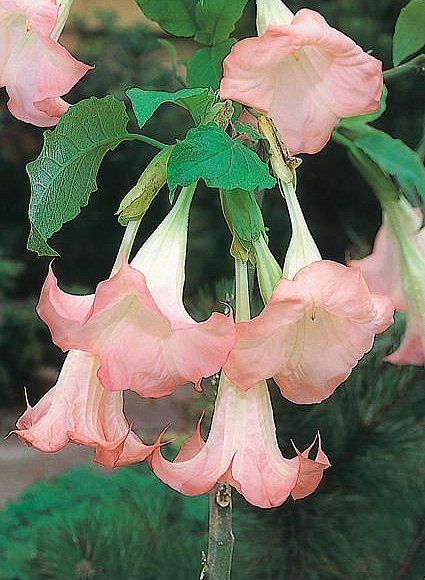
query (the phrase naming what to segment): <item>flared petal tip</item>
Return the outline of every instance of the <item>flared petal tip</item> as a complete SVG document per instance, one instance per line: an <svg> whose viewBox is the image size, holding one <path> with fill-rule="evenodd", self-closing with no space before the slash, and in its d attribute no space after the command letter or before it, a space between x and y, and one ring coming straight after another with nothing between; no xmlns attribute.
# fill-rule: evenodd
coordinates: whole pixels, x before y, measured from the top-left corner
<svg viewBox="0 0 425 580"><path fill-rule="evenodd" d="M331 466L329 459L323 451L321 445L321 438L319 432L310 446L305 451L301 452L298 450L294 443L293 444L299 460L299 472L297 482L291 493L292 499L297 500L302 499L312 494L318 487L323 477L324 471ZM318 448L314 459L310 459L309 455L317 442Z"/></svg>

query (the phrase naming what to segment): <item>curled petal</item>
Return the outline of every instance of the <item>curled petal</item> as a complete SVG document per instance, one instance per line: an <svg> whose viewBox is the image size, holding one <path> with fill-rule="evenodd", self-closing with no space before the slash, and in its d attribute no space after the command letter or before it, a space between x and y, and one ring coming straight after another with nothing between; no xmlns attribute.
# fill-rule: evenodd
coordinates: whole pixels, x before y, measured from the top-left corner
<svg viewBox="0 0 425 580"><path fill-rule="evenodd" d="M340 118L372 112L378 108L383 85L382 74L382 63L362 50L354 41L328 25L322 15L304 8L297 13L289 25L270 25L260 38L249 38L238 42L224 62L224 76L220 89L222 99L232 99L254 108L273 119L281 135L292 153L316 153L326 145L336 124Z"/></svg>
<svg viewBox="0 0 425 580"><path fill-rule="evenodd" d="M94 447L96 462L108 467L122 466L142 461L152 452L155 446L146 446L131 429L124 415L122 394L105 392L96 375L99 364L95 358L83 352L72 351L67 357L55 386L33 407L29 406L18 421L15 433L21 441L44 452L57 452L70 442Z"/></svg>
<svg viewBox="0 0 425 580"><path fill-rule="evenodd" d="M385 226L381 226L377 233L372 253L368 256L360 260L353 260L349 262L349 266L360 270L371 292L382 294L390 297L396 310L401 311L405 311L405 301L401 286L400 266L396 241L393 239Z"/></svg>
<svg viewBox="0 0 425 580"><path fill-rule="evenodd" d="M9 96L8 107L12 114L20 120L40 126L51 126L57 123L60 117L69 106L60 98L71 90L75 85L92 67L78 61L62 46L51 37L58 18L58 5L50 0L0 0L0 27L2 59L0 56L0 84L5 86Z"/></svg>
<svg viewBox="0 0 425 580"><path fill-rule="evenodd" d="M324 470L331 466L328 458L321 448L321 442L320 433L317 436L318 447L315 459L309 457L312 450L316 443L316 439L304 452L301 452L295 447L298 456L300 461L300 469L297 483L291 494L295 500L304 498L311 494L318 486L323 478Z"/></svg>
<svg viewBox="0 0 425 580"><path fill-rule="evenodd" d="M316 403L325 399L347 378L361 357L371 349L376 334L384 331L392 322L393 306L387 297L371 293L359 272L331 261L318 261L307 266L298 272L292 281L282 280L277 286L262 314L252 321L237 326L237 343L224 370L234 382L243 389L252 388L258 381L273 377L279 386L283 396L296 403ZM298 313L293 321L282 315L289 302ZM263 340L268 334L270 339Z"/></svg>
<svg viewBox="0 0 425 580"><path fill-rule="evenodd" d="M398 349L384 359L387 362L398 365L412 365L421 366L425 365L425 346L423 333L420 330L419 325L412 320L411 321L408 315L406 332Z"/></svg>
<svg viewBox="0 0 425 580"><path fill-rule="evenodd" d="M169 486L187 495L196 495L206 493L219 481L227 481L232 485L251 503L260 507L272 507L280 505L293 493L312 493L319 483L324 469L329 466L319 457L316 472L310 464L309 456L298 455L292 459L284 458L279 449L276 437L272 410L266 384L262 383L246 393L235 387L230 383L226 376L222 373L215 411L209 435L205 445L200 437L199 424L195 434L173 463L164 459L159 449L155 450L149 459L149 464L156 475Z"/></svg>
<svg viewBox="0 0 425 580"><path fill-rule="evenodd" d="M202 379L218 372L225 362L234 342L234 324L231 316L215 313L204 323L186 322L187 314L182 318L177 311L172 319L165 316L158 307L147 286L145 276L124 261L120 271L113 277L99 284L94 295L81 297L69 295L61 291L51 270L44 285L37 311L50 328L54 342L64 350L74 349L83 350L99 357L100 365L98 376L103 386L112 391L131 389L146 397L159 397L170 394L179 386L192 382L198 387Z"/></svg>
<svg viewBox="0 0 425 580"><path fill-rule="evenodd" d="M236 328L236 343L230 354L225 367L225 371L230 380L243 390L248 390L265 378L271 378L279 371L285 351L288 347L291 334L295 324L302 319L310 303L303 295L295 291L291 282L283 278L276 288L269 304L259 315L250 321L237 323Z"/></svg>

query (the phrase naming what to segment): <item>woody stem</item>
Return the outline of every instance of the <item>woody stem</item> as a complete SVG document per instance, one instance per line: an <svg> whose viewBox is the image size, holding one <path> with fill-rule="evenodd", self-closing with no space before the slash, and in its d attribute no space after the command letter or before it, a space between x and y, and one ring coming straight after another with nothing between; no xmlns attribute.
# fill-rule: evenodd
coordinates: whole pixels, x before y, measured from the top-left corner
<svg viewBox="0 0 425 580"><path fill-rule="evenodd" d="M231 488L229 484L223 483L217 483L209 494L209 531L208 554L207 561L201 576L201 580L205 578L209 580L230 580L234 541L234 536L232 530L232 505Z"/></svg>

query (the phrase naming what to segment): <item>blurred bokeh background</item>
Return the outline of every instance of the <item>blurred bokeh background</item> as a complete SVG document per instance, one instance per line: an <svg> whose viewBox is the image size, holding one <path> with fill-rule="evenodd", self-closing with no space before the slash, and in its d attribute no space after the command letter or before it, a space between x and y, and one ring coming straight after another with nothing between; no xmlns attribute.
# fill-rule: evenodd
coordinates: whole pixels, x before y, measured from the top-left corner
<svg viewBox="0 0 425 580"><path fill-rule="evenodd" d="M382 362L382 356L396 343L404 323L399 317L396 326L383 336L346 384L328 401L317 407L297 407L273 394L282 450L291 455L290 436L302 447L319 428L333 465L316 495L266 512L251 507L236 496L234 579L288 579L419 580L425 577L424 414L424 370L394 368ZM207 548L207 498L182 498L155 480L144 465L110 472L88 465L90 452L73 446L56 455L44 455L20 446L13 437L0 442L0 579L186 579L199 577L201 551ZM39 154L43 132L10 118L2 91L0 111L0 174L2 178L0 244L0 434L5 437L24 408L24 386L33 404L54 383L63 355L50 343L48 333L33 311L49 262L26 251L29 188L24 165ZM75 9L62 41L81 59L97 66L70 95L71 103L92 95L111 93L124 99L124 90L131 86L169 90L181 88L173 73L161 30L146 20L132 0L75 0ZM370 190L351 166L343 150L332 143L320 154L305 158L299 174L301 202L323 255L343 262L347 251L355 255L366 255L380 222L380 210ZM148 145L130 143L108 155L100 170L99 187L88 207L55 237L55 246L61 254L55 265L59 278L73 291L91 291L109 272L122 232L114 214L123 195L132 187L154 152ZM231 241L220 213L218 195L200 191L192 210L185 300L192 312L201 315L231 290L232 261L227 251ZM391 40L395 22L404 0L336 0L296 2L289 3L292 10L307 6L321 11L327 19L391 67ZM128 397L126 411L145 438L154 438L168 422L179 441L189 434L202 408L210 409L216 387L213 380L205 385L205 393L193 398L189 388L158 402ZM415 148L423 132L424 77L406 76L389 85L388 110L377 125ZM263 206L273 251L281 261L289 235L289 224L280 196L268 191ZM146 127L146 133L169 142L187 131L187 119L183 111L165 107ZM142 225L139 244L147 237L170 208L166 191L156 199ZM250 2L240 24L240 35L253 33L254 2ZM195 48L191 41L177 40L179 58L188 58Z"/></svg>

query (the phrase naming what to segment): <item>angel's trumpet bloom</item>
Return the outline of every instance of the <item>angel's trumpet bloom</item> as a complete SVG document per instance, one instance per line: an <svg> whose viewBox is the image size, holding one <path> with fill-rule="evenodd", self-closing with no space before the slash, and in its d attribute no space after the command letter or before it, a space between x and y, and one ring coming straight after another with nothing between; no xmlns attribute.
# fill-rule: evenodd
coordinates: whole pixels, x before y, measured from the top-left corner
<svg viewBox="0 0 425 580"><path fill-rule="evenodd" d="M228 482L253 505L266 508L281 505L291 494L294 499L300 499L312 493L321 481L324 470L330 465L320 446L314 459L309 458L310 448L291 459L284 458L280 452L276 438L272 409L266 383L262 382L246 393L231 384L224 373L222 373L211 429L206 443L202 440L199 423L195 434L185 445L173 463L164 459L159 449L153 452L149 460L152 470L165 483L174 489L186 495L197 495L206 493L218 482Z"/></svg>
<svg viewBox="0 0 425 580"><path fill-rule="evenodd" d="M200 422L195 434L184 446L174 462L166 461L159 450L155 450L149 459L149 463L155 474L172 488L187 495L196 495L206 493L218 482L227 482L234 486L249 502L257 506L266 508L281 505L291 495L296 500L312 493L321 481L324 471L330 464L320 445L314 459L309 458L312 446L302 453L297 451L296 457L289 459L283 458L277 443L272 409L266 383L262 381L248 392L244 392L233 385L222 372L210 433L205 443L200 435ZM237 302L240 295L237 288Z"/></svg>
<svg viewBox="0 0 425 580"><path fill-rule="evenodd" d="M257 258L260 288L270 289L264 297L267 303L263 311L253 320L237 324L237 340L224 369L230 380L244 390L253 388L259 381L273 377L280 389L283 396L296 403L302 404L317 403L329 397L340 384L347 378L358 361L372 348L375 335L384 331L392 322L393 307L388 297L371 293L361 274L343 265L322 259L303 216L292 181L277 157L271 144L272 164L287 202L293 231L283 270L283 276L273 289L269 280L261 280L264 275L274 271L272 267L266 268ZM259 259L268 260L273 264L273 259L263 251Z"/></svg>
<svg viewBox="0 0 425 580"><path fill-rule="evenodd" d="M96 375L100 363L96 358L84 352L73 351L68 354L56 384L33 408L28 403L28 408L18 421L15 433L21 441L43 452L57 452L70 442L95 448L94 461L108 467L121 466L143 461L153 450L155 446L145 445L131 429L124 415L122 393L110 393L103 388Z"/></svg>
<svg viewBox="0 0 425 580"><path fill-rule="evenodd" d="M406 312L407 322L406 332L400 347L385 359L394 364L425 365L425 230L421 229L423 218L420 210L412 208L405 198L401 198L384 208L384 222L377 234L372 254L362 260L352 261L349 265L361 271L371 291L378 291L387 295L393 302L396 310Z"/></svg>
<svg viewBox="0 0 425 580"><path fill-rule="evenodd" d="M182 191L173 209L144 245L129 266L125 260L117 274L99 284L94 295L78 297L64 293L58 287L54 275L50 272L45 283L38 307L38 313L50 328L54 342L64 350L77 349L96 355L100 361L98 376L103 386L112 391L131 389L146 397L159 397L170 394L179 386L192 382L199 388L201 380L218 372L224 364L234 343L235 327L232 316L215 312L206 322L197 323L189 315L183 305L183 293L189 210L194 188Z"/></svg>
<svg viewBox="0 0 425 580"><path fill-rule="evenodd" d="M318 403L330 396L334 391L348 376L361 357L372 348L375 334L382 332L392 323L392 305L388 298L370 292L360 273L337 263L323 260L315 262L305 267L296 274L293 280L281 279L261 314L249 322L237 323L237 341L224 368L231 381L244 390L252 388L262 379L274 378L284 396L293 402L301 404Z"/></svg>
<svg viewBox="0 0 425 580"><path fill-rule="evenodd" d="M315 153L321 150L329 140L333 129L341 118L368 113L378 109L383 84L382 63L362 50L354 41L329 25L319 13L308 9L303 9L293 15L280 0L257 0L257 14L258 38L250 38L237 42L224 62L224 75L219 92L223 99L232 99L255 109L273 119L292 153Z"/></svg>
<svg viewBox="0 0 425 580"><path fill-rule="evenodd" d="M62 114L67 110L68 105L61 97L70 91L91 67L76 60L58 41L60 35L70 8L70 1L46 0L0 0L0 86L6 87L9 96L8 107L11 113L18 119L42 127L51 126L57 123Z"/></svg>

